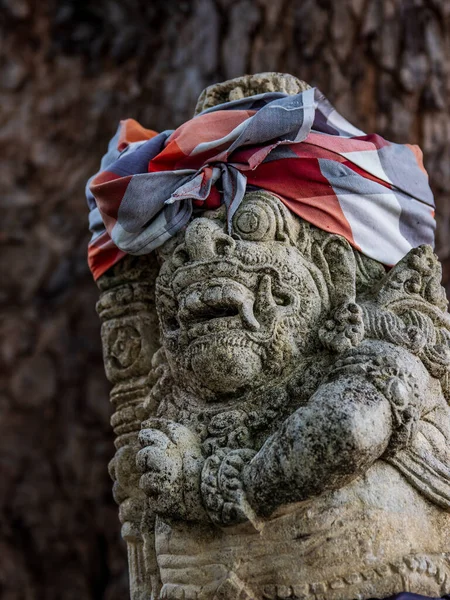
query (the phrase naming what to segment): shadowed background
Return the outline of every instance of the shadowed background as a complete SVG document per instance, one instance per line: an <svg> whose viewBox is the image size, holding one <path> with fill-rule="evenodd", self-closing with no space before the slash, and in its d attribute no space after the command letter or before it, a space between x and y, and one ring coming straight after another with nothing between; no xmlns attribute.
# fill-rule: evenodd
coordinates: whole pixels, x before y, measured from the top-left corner
<svg viewBox="0 0 450 600"><path fill-rule="evenodd" d="M4 600L125 600L128 594L125 549L120 539L117 512L111 496L107 464L113 453L107 383L103 374L98 320L94 309L98 294L86 265L87 217L84 196L85 180L97 170L100 159L121 118L134 117L148 128L159 130L175 127L191 116L198 96L204 86L247 73L286 71L319 87L348 119L367 132L375 131L393 141L421 144L437 202L438 237L437 250L444 266L444 282L450 290L450 47L450 0L207 0L183 1L173 0L54 0L1 0L0 113L1 166L0 273L0 597Z"/></svg>

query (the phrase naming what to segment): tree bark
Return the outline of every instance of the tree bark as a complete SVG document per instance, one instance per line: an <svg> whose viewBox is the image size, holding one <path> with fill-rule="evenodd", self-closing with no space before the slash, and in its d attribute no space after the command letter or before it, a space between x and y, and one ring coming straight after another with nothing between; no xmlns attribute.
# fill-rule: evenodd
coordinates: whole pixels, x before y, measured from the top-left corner
<svg viewBox="0 0 450 600"><path fill-rule="evenodd" d="M98 321L94 308L98 293L86 266L87 218L83 189L86 179L97 170L100 158L120 119L133 116L146 127L158 130L175 127L192 115L198 95L206 85L247 73L273 70L287 72L318 86L346 117L367 132L375 131L393 141L421 144L436 199L438 228L437 249L444 266L444 283L450 287L450 179L449 42L450 0L198 0L192 1L88 0L4 0L0 18L3 53L0 63L0 137L3 159L0 165L3 202L0 238L1 315L0 322L1 407L0 432L1 476L0 501L0 595L3 600L118 600L128 597L124 544L120 541L117 511L111 497L107 463L114 453L109 422L108 386L103 372Z"/></svg>

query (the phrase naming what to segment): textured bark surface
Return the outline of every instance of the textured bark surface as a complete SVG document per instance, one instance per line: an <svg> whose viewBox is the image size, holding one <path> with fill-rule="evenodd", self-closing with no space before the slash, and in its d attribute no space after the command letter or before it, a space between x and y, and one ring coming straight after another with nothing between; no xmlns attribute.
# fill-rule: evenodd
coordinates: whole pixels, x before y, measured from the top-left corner
<svg viewBox="0 0 450 600"><path fill-rule="evenodd" d="M113 450L109 421L108 387L102 369L98 319L94 307L98 294L85 264L87 236L83 188L86 180L97 168L99 159L120 118L132 116L147 127L160 130L178 125L192 114L199 92L211 83L247 73L272 70L289 72L319 87L355 125L397 141L421 144L438 204L438 252L444 264L444 281L450 285L450 130L449 93L450 0L278 0L214 0L147 2L140 0L59 1L3 0L0 12L3 54L0 60L0 122L2 203L0 269L1 332L0 509L0 595L3 600L54 600L122 599L128 597L125 557L106 467Z"/></svg>

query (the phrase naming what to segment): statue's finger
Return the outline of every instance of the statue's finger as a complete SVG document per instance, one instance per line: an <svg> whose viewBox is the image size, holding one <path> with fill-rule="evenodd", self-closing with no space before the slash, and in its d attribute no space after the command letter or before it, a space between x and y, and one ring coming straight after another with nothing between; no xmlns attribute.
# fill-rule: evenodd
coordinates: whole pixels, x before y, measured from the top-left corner
<svg viewBox="0 0 450 600"><path fill-rule="evenodd" d="M136 456L136 463L137 467L141 472L152 471L161 471L167 464L167 457L164 451L155 447L150 446L143 449L138 452Z"/></svg>
<svg viewBox="0 0 450 600"><path fill-rule="evenodd" d="M235 467L228 463L228 460L226 463L225 461L221 468L221 473L226 476L231 478L234 477L238 477L240 472Z"/></svg>
<svg viewBox="0 0 450 600"><path fill-rule="evenodd" d="M154 446L158 446L166 449L171 443L169 439L166 434L157 429L143 428L139 433L138 439L142 447Z"/></svg>
<svg viewBox="0 0 450 600"><path fill-rule="evenodd" d="M239 454L229 454L226 459L226 463L232 467L233 467L238 471L240 471L241 467L243 466L244 462L242 458Z"/></svg>
<svg viewBox="0 0 450 600"><path fill-rule="evenodd" d="M142 423L142 429L149 428L154 429L159 431L166 435L175 445L184 445L191 448L193 445L197 445L198 441L194 433L184 426L171 420L154 417L149 419L148 419Z"/></svg>
<svg viewBox="0 0 450 600"><path fill-rule="evenodd" d="M140 479L139 486L147 495L152 496L159 496L160 493L162 493L164 487L161 481L160 474L152 473L144 473Z"/></svg>

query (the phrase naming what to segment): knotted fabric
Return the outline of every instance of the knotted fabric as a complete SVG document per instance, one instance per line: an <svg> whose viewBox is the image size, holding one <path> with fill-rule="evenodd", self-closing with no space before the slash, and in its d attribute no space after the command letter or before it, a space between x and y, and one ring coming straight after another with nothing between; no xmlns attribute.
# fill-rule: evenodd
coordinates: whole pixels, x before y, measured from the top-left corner
<svg viewBox="0 0 450 600"><path fill-rule="evenodd" d="M248 188L260 188L276 195L292 212L321 229L343 236L354 247L366 255L391 267L413 247L425 243L433 245L435 225L433 197L422 161L422 153L417 146L391 143L376 134L368 135L354 127L337 112L318 89L311 88L294 96L276 92L257 95L219 105L204 111L175 130L159 133L145 129L132 119L122 121L101 163L101 170L88 182L87 197L90 210L90 228L93 234L89 247L89 264L95 280L127 253L138 255L153 251L186 225L194 212L226 205L228 228L232 234L232 218Z"/></svg>

